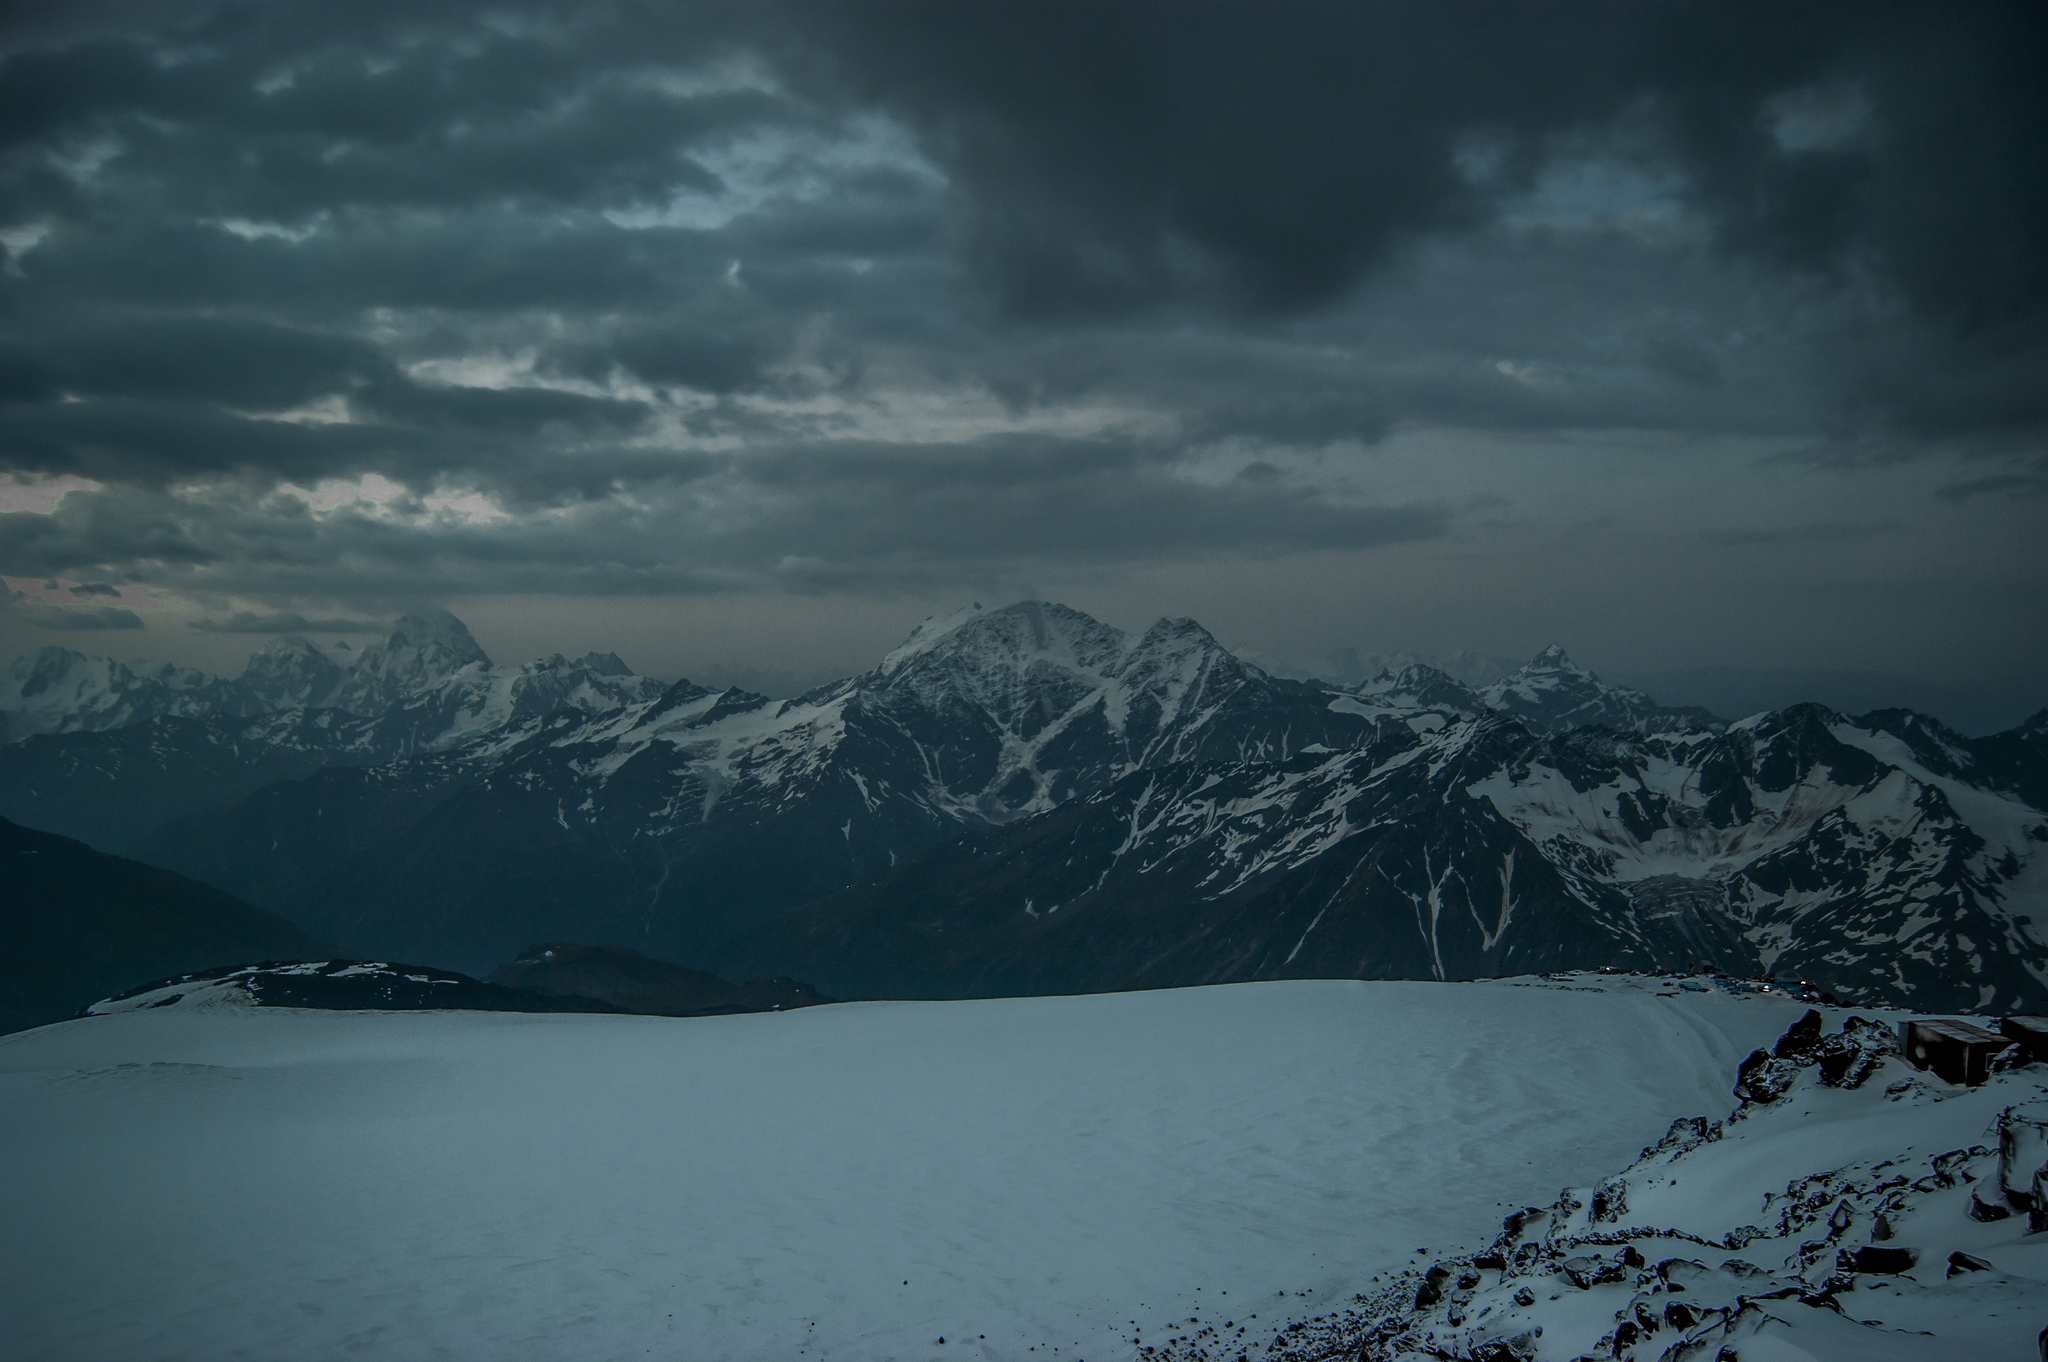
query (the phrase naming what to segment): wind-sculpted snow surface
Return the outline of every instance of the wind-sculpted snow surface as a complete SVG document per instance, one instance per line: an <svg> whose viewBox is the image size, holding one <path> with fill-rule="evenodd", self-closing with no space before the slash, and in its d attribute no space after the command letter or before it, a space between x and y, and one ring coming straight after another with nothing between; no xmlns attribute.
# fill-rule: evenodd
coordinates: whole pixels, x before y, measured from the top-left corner
<svg viewBox="0 0 2048 1362"><path fill-rule="evenodd" d="M1781 1033L1800 1010L1773 999L1656 995L1646 986L1305 982L1074 998L847 1005L711 1019L169 1007L85 1019L0 1039L0 1163L34 1175L0 1178L0 1305L10 1357L30 1362L176 1357L452 1357L619 1359L1122 1359L1184 1333L1245 1327L1256 1352L1303 1314L1322 1314L1429 1248L1488 1243L1504 1212L1621 1169L1681 1117L1725 1110L1739 1057Z"/></svg>
<svg viewBox="0 0 2048 1362"><path fill-rule="evenodd" d="M2025 1006L2048 993L2048 954L2036 927L2048 906L2048 813L2026 799L2024 752L2039 728L1972 742L1897 712L1853 722L1811 705L1712 731L1644 737L1593 730L1541 738L1500 717L1453 721L1425 733L1387 721L1360 750L1139 774L1051 814L942 848L806 911L796 953L778 936L783 966L841 995L967 996L1293 977L1462 978L1595 965L1785 974L1863 1000L1971 1010Z"/></svg>

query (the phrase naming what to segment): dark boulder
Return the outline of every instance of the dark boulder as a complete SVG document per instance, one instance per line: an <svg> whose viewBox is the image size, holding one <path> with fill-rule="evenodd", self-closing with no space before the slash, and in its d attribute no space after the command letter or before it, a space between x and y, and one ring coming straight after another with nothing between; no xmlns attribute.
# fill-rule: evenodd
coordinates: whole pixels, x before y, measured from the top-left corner
<svg viewBox="0 0 2048 1362"><path fill-rule="evenodd" d="M1738 1071L1738 1079L1733 1091L1743 1104L1768 1104L1784 1096L1797 1081L1801 1070L1795 1062L1777 1058L1763 1050L1755 1050L1744 1060Z"/></svg>
<svg viewBox="0 0 2048 1362"><path fill-rule="evenodd" d="M1917 1251L1911 1248L1895 1247L1865 1246L1858 1248L1841 1250L1838 1254L1838 1266L1847 1271L1869 1273L1896 1274L1910 1270L1917 1260Z"/></svg>
<svg viewBox="0 0 2048 1362"><path fill-rule="evenodd" d="M1792 1024L1776 1043L1773 1052L1775 1057L1800 1063L1812 1062L1818 1050L1823 1022L1820 1012L1810 1009Z"/></svg>
<svg viewBox="0 0 2048 1362"><path fill-rule="evenodd" d="M1433 1306L1443 1299L1442 1284L1452 1276L1448 1270L1438 1265L1429 1269L1425 1276L1424 1282L1418 1290L1415 1305L1417 1309L1425 1309Z"/></svg>

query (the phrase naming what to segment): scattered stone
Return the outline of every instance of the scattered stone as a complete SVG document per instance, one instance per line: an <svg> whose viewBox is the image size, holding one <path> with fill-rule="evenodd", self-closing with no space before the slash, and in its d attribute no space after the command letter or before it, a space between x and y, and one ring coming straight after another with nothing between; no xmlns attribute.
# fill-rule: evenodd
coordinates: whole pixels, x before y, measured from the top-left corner
<svg viewBox="0 0 2048 1362"><path fill-rule="evenodd" d="M1955 1251L1948 1256L1947 1276L1952 1278L1966 1272L1994 1271L1994 1265L1987 1261L1962 1251Z"/></svg>

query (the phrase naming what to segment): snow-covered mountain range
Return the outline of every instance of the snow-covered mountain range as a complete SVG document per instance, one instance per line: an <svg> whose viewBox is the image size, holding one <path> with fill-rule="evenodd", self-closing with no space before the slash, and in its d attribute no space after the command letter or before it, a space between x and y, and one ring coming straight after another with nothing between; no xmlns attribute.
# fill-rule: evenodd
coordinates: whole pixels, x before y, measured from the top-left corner
<svg viewBox="0 0 2048 1362"><path fill-rule="evenodd" d="M659 696L664 683L633 674L616 655L592 653L573 660L556 655L517 667L495 665L453 614L401 618L389 638L360 650L325 651L302 637L283 636L252 656L242 676L230 680L167 665L133 666L50 646L17 659L0 680L0 722L11 740L0 748L0 815L112 850L131 850L146 833L181 812L220 807L277 781L302 779L326 767L372 765L455 746L563 710L602 715Z"/></svg>
<svg viewBox="0 0 2048 1362"><path fill-rule="evenodd" d="M336 709L353 716L379 718L403 710L406 750L448 746L509 722L567 707L595 713L650 699L663 688L660 682L634 675L614 654L592 653L573 661L557 655L519 667L494 665L460 620L446 612L401 618L388 638L355 653L342 644L330 653L303 637L284 635L253 655L241 677L226 679L168 664L127 664L52 646L18 657L0 680L0 723L10 744L40 734L108 731L160 718L241 718L295 709Z"/></svg>
<svg viewBox="0 0 2048 1362"><path fill-rule="evenodd" d="M1808 705L1728 723L1602 683L1555 648L1480 690L1418 663L1350 687L1270 676L1185 619L1129 634L1055 603L1032 602L929 620L870 671L789 700L635 677L606 655L495 668L452 617L409 621L347 668L306 645L278 648L236 684L280 707L255 715L171 715L95 731L109 705L80 705L76 727L0 748L1 815L126 849L276 910L351 951L483 971L539 939L615 945L740 975L794 974L841 996L1039 991L1306 976L1452 978L1608 963L1789 972L1852 995L1930 1006L1992 1006L2040 996L2048 967L2037 924L2048 905L2048 714L1993 738L1967 739L1902 710L1851 718Z"/></svg>
<svg viewBox="0 0 2048 1362"><path fill-rule="evenodd" d="M1503 717L1457 718L1420 733L1389 723L1356 750L1142 773L1049 814L942 846L773 928L778 956L840 996L948 996L1075 991L1282 977L1468 978L1604 964L1790 975L1849 997L1967 1010L2039 1004L2048 981L2048 952L2035 925L2048 902L2048 825L2039 778L2048 764L2048 715L2011 734L1969 741L1902 711L1849 719L1811 705L1712 730L1639 737L1598 729L1545 736Z"/></svg>

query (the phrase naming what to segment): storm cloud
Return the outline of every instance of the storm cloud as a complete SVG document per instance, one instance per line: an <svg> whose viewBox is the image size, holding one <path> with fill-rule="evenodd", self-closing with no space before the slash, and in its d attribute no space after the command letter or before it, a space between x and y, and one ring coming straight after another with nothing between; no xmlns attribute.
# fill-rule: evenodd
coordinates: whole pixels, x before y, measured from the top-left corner
<svg viewBox="0 0 2048 1362"><path fill-rule="evenodd" d="M1632 667L1837 661L1816 614L1857 620L1857 666L2021 674L2044 664L2040 551L2048 462L2048 24L2038 5L1212 4L304 5L192 3L53 7L0 28L0 573L146 585L197 633L259 631L288 618L335 626L429 600L510 595L688 601L741 594L930 603L1022 585L1232 622L1260 648L1309 658L1344 644L1469 646L1501 652L1588 630ZM1755 611L1751 627L1621 629L1621 580L1701 612ZM1329 599L1331 573L1358 584L1317 623L1252 595ZM11 610L11 649L67 624Z"/></svg>

